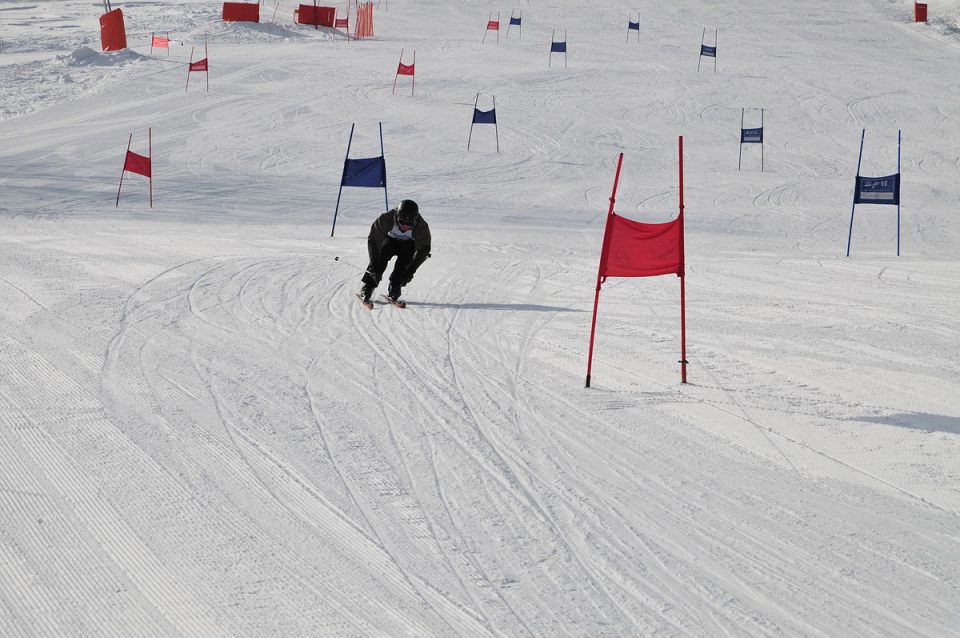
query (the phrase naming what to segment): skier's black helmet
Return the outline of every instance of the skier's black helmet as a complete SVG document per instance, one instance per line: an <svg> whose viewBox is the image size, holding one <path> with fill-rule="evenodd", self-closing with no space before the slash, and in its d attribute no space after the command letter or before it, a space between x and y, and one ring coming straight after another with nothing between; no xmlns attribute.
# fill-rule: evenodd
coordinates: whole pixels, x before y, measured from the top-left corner
<svg viewBox="0 0 960 638"><path fill-rule="evenodd" d="M413 226L419 217L419 212L417 203L412 200L406 199L401 201L397 208L396 219L398 223L402 223L406 226Z"/></svg>

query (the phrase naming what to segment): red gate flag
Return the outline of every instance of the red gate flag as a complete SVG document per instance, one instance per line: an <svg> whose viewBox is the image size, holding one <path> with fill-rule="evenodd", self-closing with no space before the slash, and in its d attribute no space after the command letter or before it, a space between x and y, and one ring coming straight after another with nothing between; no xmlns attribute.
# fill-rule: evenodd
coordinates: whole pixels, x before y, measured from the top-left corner
<svg viewBox="0 0 960 638"><path fill-rule="evenodd" d="M685 297L684 247L683 158L683 136L678 138L679 170L679 212L677 218L669 222L652 224L638 222L618 216L614 211L615 200L624 154L619 155L605 228L597 279L588 355L586 382L586 387L590 387L593 350L600 290L607 277L647 277L674 273L680 278L681 334L681 383L686 383Z"/></svg>
<svg viewBox="0 0 960 638"><path fill-rule="evenodd" d="M488 20L482 41L485 42L486 35L488 30L493 30L497 32L497 42L499 42L499 25L500 13L498 10L498 16L496 20L492 19L492 11L488 16Z"/></svg>
<svg viewBox="0 0 960 638"><path fill-rule="evenodd" d="M186 92L189 88L189 81L191 72L204 72L206 79L206 90L209 91L208 53L206 39L204 44L205 58L195 62L193 60L193 56L195 47L191 47L190 60L188 66L188 70L187 79L185 87Z"/></svg>
<svg viewBox="0 0 960 638"><path fill-rule="evenodd" d="M108 12L100 16L99 20L101 32L101 45L103 51L117 51L127 48L123 11L119 8Z"/></svg>
<svg viewBox="0 0 960 638"><path fill-rule="evenodd" d="M334 24L334 29L343 29L348 43L350 39L349 28L349 7L346 15L344 18L335 17Z"/></svg>
<svg viewBox="0 0 960 638"><path fill-rule="evenodd" d="M336 7L331 7L300 4L296 14L298 23L317 26L333 27L336 13Z"/></svg>
<svg viewBox="0 0 960 638"><path fill-rule="evenodd" d="M151 165L151 158L140 155L128 150L126 156L123 170L139 174L148 178L152 178Z"/></svg>
<svg viewBox="0 0 960 638"><path fill-rule="evenodd" d="M124 178L126 172L131 172L139 174L148 178L149 184L150 207L152 208L153 201L152 192L152 127L148 131L148 156L139 155L131 151L130 148L132 141L132 133L130 134L123 167L121 174L116 201L116 206L119 206L120 195Z"/></svg>
<svg viewBox="0 0 960 638"><path fill-rule="evenodd" d="M170 40L168 38L155 35L153 34L151 48L169 48L169 44Z"/></svg>
<svg viewBox="0 0 960 638"><path fill-rule="evenodd" d="M259 2L254 3L238 2L223 2L223 8L222 17L224 21L243 21L259 23L259 10L260 6Z"/></svg>
<svg viewBox="0 0 960 638"><path fill-rule="evenodd" d="M404 50L402 48L398 67L395 76L392 93L395 93L397 78L401 75L411 76L412 80L411 89L411 95L414 95L415 83L415 64L416 52L414 51L412 64L408 65L403 64L402 62Z"/></svg>
<svg viewBox="0 0 960 638"><path fill-rule="evenodd" d="M670 222L653 224L637 222L620 216L615 213L609 213L605 232L604 247L601 256L599 269L601 278L614 277L644 277L671 274L681 275L683 271L683 220L682 216Z"/></svg>

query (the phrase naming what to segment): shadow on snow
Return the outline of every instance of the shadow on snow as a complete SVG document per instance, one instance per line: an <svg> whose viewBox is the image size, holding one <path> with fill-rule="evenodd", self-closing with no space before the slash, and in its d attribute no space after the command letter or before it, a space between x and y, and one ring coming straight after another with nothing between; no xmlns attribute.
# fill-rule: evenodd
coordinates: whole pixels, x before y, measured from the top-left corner
<svg viewBox="0 0 960 638"><path fill-rule="evenodd" d="M914 412L916 413L903 413L870 417L862 417L849 420L884 424L931 432L935 431L956 434L960 434L960 417Z"/></svg>

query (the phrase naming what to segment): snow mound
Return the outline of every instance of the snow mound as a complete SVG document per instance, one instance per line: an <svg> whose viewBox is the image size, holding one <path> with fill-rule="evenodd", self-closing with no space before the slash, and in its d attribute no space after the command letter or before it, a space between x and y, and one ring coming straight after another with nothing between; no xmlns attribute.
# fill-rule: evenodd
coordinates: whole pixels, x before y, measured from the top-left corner
<svg viewBox="0 0 960 638"><path fill-rule="evenodd" d="M64 65L73 67L78 66L119 66L129 62L144 60L146 57L128 49L114 52L98 52L86 46L81 46L67 55L57 56L56 60Z"/></svg>

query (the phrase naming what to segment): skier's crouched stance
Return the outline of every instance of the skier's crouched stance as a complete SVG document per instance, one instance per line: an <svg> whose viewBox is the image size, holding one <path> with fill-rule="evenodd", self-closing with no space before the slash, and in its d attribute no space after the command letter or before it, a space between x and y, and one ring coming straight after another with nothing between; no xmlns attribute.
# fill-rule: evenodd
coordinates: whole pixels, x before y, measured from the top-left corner
<svg viewBox="0 0 960 638"><path fill-rule="evenodd" d="M362 280L363 284L360 295L363 302L369 305L371 295L378 285L391 258L397 258L390 276L387 296L393 304L399 302L402 288L411 281L418 268L430 256L431 244L431 236L428 224L419 214L418 205L412 200L403 200L397 207L379 216L372 225L367 240L369 259L369 264Z"/></svg>

